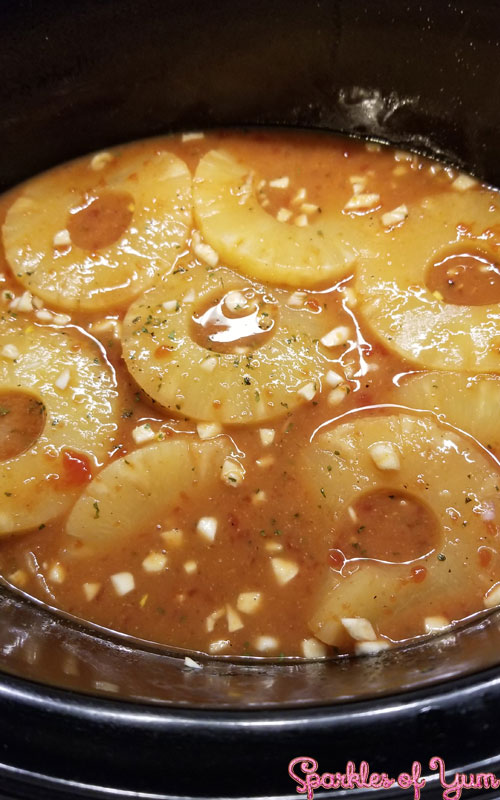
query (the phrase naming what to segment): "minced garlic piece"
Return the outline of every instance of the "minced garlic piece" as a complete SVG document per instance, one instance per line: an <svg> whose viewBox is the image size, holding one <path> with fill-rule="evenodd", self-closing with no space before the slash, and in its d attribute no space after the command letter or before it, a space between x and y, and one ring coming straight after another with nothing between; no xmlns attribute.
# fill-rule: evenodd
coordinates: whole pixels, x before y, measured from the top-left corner
<svg viewBox="0 0 500 800"><path fill-rule="evenodd" d="M354 291L351 287L342 287L341 292L344 298L343 302L348 308L352 308L356 307L357 303L357 297Z"/></svg>
<svg viewBox="0 0 500 800"><path fill-rule="evenodd" d="M349 387L344 385L336 388L329 392L327 397L327 401L330 406L334 407L338 405L344 401L347 396Z"/></svg>
<svg viewBox="0 0 500 800"><path fill-rule="evenodd" d="M349 340L351 333L350 329L346 326L341 325L334 328L324 335L320 340L322 345L329 348L346 344Z"/></svg>
<svg viewBox="0 0 500 800"><path fill-rule="evenodd" d="M177 300L173 299L173 300L164 301L162 304L162 308L168 313L174 312L178 310L179 308L179 303Z"/></svg>
<svg viewBox="0 0 500 800"><path fill-rule="evenodd" d="M265 456L260 458L255 461L256 465L261 468L264 469L271 467L275 462L275 458L271 455L267 455Z"/></svg>
<svg viewBox="0 0 500 800"><path fill-rule="evenodd" d="M274 442L275 436L275 430L271 428L260 428L259 433L260 439L263 446L270 446Z"/></svg>
<svg viewBox="0 0 500 800"><path fill-rule="evenodd" d="M221 478L223 482L230 486L236 487L243 482L245 475L245 469L239 462L232 458L226 457L223 463L221 474Z"/></svg>
<svg viewBox="0 0 500 800"><path fill-rule="evenodd" d="M264 635L260 635L255 641L255 647L258 651L262 652L266 652L279 649L279 641L276 637L272 636Z"/></svg>
<svg viewBox="0 0 500 800"><path fill-rule="evenodd" d="M309 659L313 659L326 658L327 654L327 647L324 643L313 637L314 638L303 639L301 644L303 656Z"/></svg>
<svg viewBox="0 0 500 800"><path fill-rule="evenodd" d="M209 647L209 651L212 655L222 651L226 649L231 646L230 640L218 640L210 643Z"/></svg>
<svg viewBox="0 0 500 800"><path fill-rule="evenodd" d="M294 220L294 224L299 227L305 227L309 225L309 221L307 215L305 214L301 214L297 216L296 216Z"/></svg>
<svg viewBox="0 0 500 800"><path fill-rule="evenodd" d="M82 587L86 600L90 602L95 599L100 591L101 587L101 583L97 582L85 582Z"/></svg>
<svg viewBox="0 0 500 800"><path fill-rule="evenodd" d="M203 360L200 365L201 369L207 372L213 372L213 371L217 365L217 357L211 356Z"/></svg>
<svg viewBox="0 0 500 800"><path fill-rule="evenodd" d="M362 193L366 187L367 179L365 176L354 175L349 177L349 180L351 184L354 196Z"/></svg>
<svg viewBox="0 0 500 800"><path fill-rule="evenodd" d="M252 496L251 500L253 505L258 505L262 504L267 501L267 497L266 492L260 489L258 489Z"/></svg>
<svg viewBox="0 0 500 800"><path fill-rule="evenodd" d="M271 565L277 581L280 585L284 585L291 581L299 572L299 568L296 562L279 557L271 558Z"/></svg>
<svg viewBox="0 0 500 800"><path fill-rule="evenodd" d="M183 542L184 535L182 530L177 528L172 529L160 532L160 537L167 546L172 547L178 547L182 546Z"/></svg>
<svg viewBox="0 0 500 800"><path fill-rule="evenodd" d="M277 541L269 541L264 544L264 549L268 552L276 553L277 552L281 552L283 549L283 544Z"/></svg>
<svg viewBox="0 0 500 800"><path fill-rule="evenodd" d="M432 633L440 631L447 629L450 625L450 621L444 616L437 615L435 616L429 616L424 619L424 628L426 633Z"/></svg>
<svg viewBox="0 0 500 800"><path fill-rule="evenodd" d="M310 203L302 203L300 207L300 210L305 214L313 214L319 212L320 208L318 205Z"/></svg>
<svg viewBox="0 0 500 800"><path fill-rule="evenodd" d="M355 647L355 651L356 655L375 655L390 648L390 644L386 641L382 640L378 640L376 641L370 641L356 642Z"/></svg>
<svg viewBox="0 0 500 800"><path fill-rule="evenodd" d="M309 382L297 390L297 394L306 400L307 402L312 401L315 396L317 391L316 386L314 382Z"/></svg>
<svg viewBox="0 0 500 800"><path fill-rule="evenodd" d="M297 204L301 203L306 199L307 193L306 189L302 186L297 192L291 201L292 204Z"/></svg>
<svg viewBox="0 0 500 800"><path fill-rule="evenodd" d="M22 569L19 569L12 573L8 576L8 580L15 585L21 588L27 584L28 578L26 571Z"/></svg>
<svg viewBox="0 0 500 800"><path fill-rule="evenodd" d="M408 216L408 209L406 205L402 204L391 211L387 212L382 215L382 222L385 227L389 227L400 223L404 221Z"/></svg>
<svg viewBox="0 0 500 800"><path fill-rule="evenodd" d="M145 571L149 573L156 573L160 572L164 570L167 564L167 556L160 552L150 552L144 559L142 562L142 566Z"/></svg>
<svg viewBox="0 0 500 800"><path fill-rule="evenodd" d="M124 596L135 589L135 581L132 573L124 571L125 572L116 573L111 576L110 579L116 594L119 596Z"/></svg>
<svg viewBox="0 0 500 800"><path fill-rule="evenodd" d="M244 627L244 624L239 614L230 604L226 604L226 617L228 629L228 632L232 633Z"/></svg>
<svg viewBox="0 0 500 800"><path fill-rule="evenodd" d="M306 292L300 291L294 291L290 296L287 302L287 305L294 308L302 308L304 304L305 299L307 295Z"/></svg>
<svg viewBox="0 0 500 800"><path fill-rule="evenodd" d="M466 191L472 188L477 185L477 181L469 175L465 174L460 174L451 184L452 188L458 191Z"/></svg>
<svg viewBox="0 0 500 800"><path fill-rule="evenodd" d="M331 388L337 388L340 384L344 382L344 378L336 372L330 369L325 376L325 384Z"/></svg>
<svg viewBox="0 0 500 800"><path fill-rule="evenodd" d="M185 572L189 575L191 575L197 573L198 569L198 565L196 561L194 560L188 560L183 564L183 568Z"/></svg>
<svg viewBox="0 0 500 800"><path fill-rule="evenodd" d="M71 239L69 231L66 229L62 229L55 234L53 238L53 243L54 247L65 247L71 245Z"/></svg>
<svg viewBox="0 0 500 800"><path fill-rule="evenodd" d="M367 618L355 617L353 618L342 618L341 620L342 624L351 637L357 641L375 641L377 638L376 634L371 623Z"/></svg>
<svg viewBox="0 0 500 800"><path fill-rule="evenodd" d="M205 624L206 631L210 633L214 630L216 622L224 616L225 610L223 607L214 611L206 617Z"/></svg>
<svg viewBox="0 0 500 800"><path fill-rule="evenodd" d="M500 605L500 583L497 583L485 594L484 599L484 604L485 608L492 608Z"/></svg>
<svg viewBox="0 0 500 800"><path fill-rule="evenodd" d="M48 574L48 578L51 582L59 584L63 583L66 577L66 571L65 567L61 563L57 562L51 568Z"/></svg>
<svg viewBox="0 0 500 800"><path fill-rule="evenodd" d="M213 268L217 266L219 259L218 253L208 244L202 242L200 234L196 231L194 231L192 237L192 248L194 253L199 259Z"/></svg>
<svg viewBox="0 0 500 800"><path fill-rule="evenodd" d="M212 438L220 434L222 430L222 426L216 422L211 423L207 422L201 422L197 424L197 432L200 439L204 440Z"/></svg>
<svg viewBox="0 0 500 800"><path fill-rule="evenodd" d="M372 209L380 203L380 195L376 193L359 193L352 196L345 205L344 210Z"/></svg>
<svg viewBox="0 0 500 800"><path fill-rule="evenodd" d="M197 662L187 655L184 659L184 663L186 667L193 669L203 669L203 665Z"/></svg>
<svg viewBox="0 0 500 800"><path fill-rule="evenodd" d="M70 381L71 375L69 368L65 368L60 374L55 381L55 387L61 390L65 390L68 386Z"/></svg>
<svg viewBox="0 0 500 800"><path fill-rule="evenodd" d="M275 179L269 181L269 186L273 188L285 189L289 187L290 181L288 176L284 176L279 178Z"/></svg>
<svg viewBox="0 0 500 800"><path fill-rule="evenodd" d="M250 614L255 613L260 608L262 600L262 596L260 592L256 591L257 592L243 592L239 594L236 603L237 608L241 613Z"/></svg>
<svg viewBox="0 0 500 800"><path fill-rule="evenodd" d="M30 291L25 291L21 296L12 301L10 308L19 312L25 313L33 311L33 304L34 298Z"/></svg>
<svg viewBox="0 0 500 800"><path fill-rule="evenodd" d="M212 542L215 540L218 524L216 517L210 517L206 516L199 519L196 528L197 532L205 539L210 542Z"/></svg>
<svg viewBox="0 0 500 800"><path fill-rule="evenodd" d="M18 349L15 345L9 344L5 344L1 350L0 355L4 357L12 360L16 360L20 354Z"/></svg>
<svg viewBox="0 0 500 800"><path fill-rule="evenodd" d="M151 427L148 423L146 423L136 427L132 430L132 436L136 444L142 444L151 441L155 438L155 434Z"/></svg>
<svg viewBox="0 0 500 800"><path fill-rule="evenodd" d="M282 207L278 211L276 215L276 219L280 222L288 222L294 213L290 210L286 208Z"/></svg>
<svg viewBox="0 0 500 800"><path fill-rule="evenodd" d="M109 152L101 152L94 155L91 159L90 165L91 169L95 171L99 171L105 168L114 159L113 155Z"/></svg>
<svg viewBox="0 0 500 800"><path fill-rule="evenodd" d="M183 133L181 138L183 143L191 141L203 139L205 135L203 132L185 132L187 133Z"/></svg>
<svg viewBox="0 0 500 800"><path fill-rule="evenodd" d="M53 320L54 324L62 326L69 324L71 321L71 317L69 316L71 315L58 313L54 315Z"/></svg>
<svg viewBox="0 0 500 800"><path fill-rule="evenodd" d="M395 446L390 442L378 442L369 446L368 449L370 455L376 467L381 470L400 470L400 459L399 454Z"/></svg>
<svg viewBox="0 0 500 800"><path fill-rule="evenodd" d="M243 294L243 293L237 290L232 290L225 296L224 303L228 310L233 313L246 309L248 309L248 303L247 299Z"/></svg>

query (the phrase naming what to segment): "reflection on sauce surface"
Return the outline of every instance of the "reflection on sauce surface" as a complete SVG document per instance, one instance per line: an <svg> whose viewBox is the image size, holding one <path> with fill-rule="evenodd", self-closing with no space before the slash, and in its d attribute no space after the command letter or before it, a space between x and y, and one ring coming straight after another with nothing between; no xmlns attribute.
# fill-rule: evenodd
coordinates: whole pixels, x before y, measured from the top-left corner
<svg viewBox="0 0 500 800"><path fill-rule="evenodd" d="M279 310L276 302L265 296L260 296L251 290L244 293L234 290L226 295L214 305L210 305L204 312L196 311L192 318L192 337L208 350L226 353L249 352L262 346L272 333Z"/></svg>
<svg viewBox="0 0 500 800"><path fill-rule="evenodd" d="M116 378L119 398L117 415L110 411L108 456L62 448L60 458L49 457L61 489L78 487L87 524L112 533L112 547L68 534L63 514L22 535L4 538L0 547L0 569L9 581L32 594L84 619L155 642L221 655L321 657L383 646L426 633L435 617L445 626L493 604L500 573L495 497L470 495L445 468L442 474L442 504L453 510L444 520L398 479L403 451L382 437L370 457L386 483L377 492L362 491L333 529L323 482L311 488L300 468L322 426L355 409L400 402L394 376L419 369L429 382L401 382L401 406L444 414L447 422L468 433L462 407L469 402L465 385L455 392L456 378L406 359L372 324L357 281L358 261L336 282L306 289L237 278L239 289L220 288L200 305L190 295L191 276L218 274L221 264L202 231L197 239L180 237L171 271L185 288L150 319L141 320L138 335L149 337L158 380L177 390L175 406L167 413L131 376L122 357L121 326L131 298L103 310L76 311L41 303L10 308L25 292L10 269L8 247L2 256L3 310L15 313L20 326L56 326L68 334L68 347L78 347L70 325L78 325L99 343L98 367ZM342 236L363 255L365 273L382 242L394 241L412 220L413 209L428 198L463 197L453 186L456 173L413 155L333 137L299 133L259 131L248 134L226 131L184 141L181 136L155 141L153 151L164 148L184 161L194 175L201 158L211 149L224 149L249 167L249 177L231 197L257 204L286 227L292 242L295 230L313 228L316 237L341 221ZM70 242L92 253L115 244L128 228L135 212L133 195L120 191L91 192L103 178L88 158L59 172L61 187L83 185L91 200L67 221ZM498 266L472 237L462 249L440 256L419 288L439 292L446 303L472 307L500 302ZM161 497L176 480L180 464L167 460L151 474L136 466L129 495L113 508L114 484L104 477L107 470L153 444L185 441L210 445L212 438L228 450L223 462L195 455L189 479L166 509ZM311 350L300 349L291 332L285 346L298 349L302 372L286 384L290 402L280 401L278 416L265 417L274 399L254 389L259 377L258 349L277 335L284 313L300 322L310 335ZM470 417L481 432L481 454L491 475L496 474L500 445L498 426L490 421L492 403L500 394L496 371L488 368L489 379L471 391ZM219 410L230 403L228 378L217 379L217 354L245 354L247 371L235 393L250 397L258 416L252 424L221 424ZM0 399L0 432L22 430L24 439L3 433L1 457L8 460L37 433L30 428L31 411ZM189 313L189 336L206 351L206 358L193 366L188 391L179 387L187 370L177 336L177 314ZM466 586L448 565L459 562L471 518L481 535L474 553L475 579L469 571ZM330 613L323 587L342 573L356 576L343 607ZM133 536L120 535L120 517L136 499L135 491L143 492L144 514ZM218 390L205 415L192 420L183 410L187 394L197 397ZM436 462L438 450L426 449L415 457L414 477L425 493L424 465ZM448 428L461 463L466 464L471 440ZM110 155L110 163L151 151L148 141ZM405 204L409 214L393 228L381 218ZM72 378L61 370L59 391L72 393ZM340 474L344 463L341 453L332 457L331 473ZM2 221L19 191L1 201ZM141 254L134 253L133 270L141 272ZM344 616L360 618L361 625L342 624ZM468 189L471 198L484 196L482 188ZM433 329L426 317L417 334ZM378 569L373 575L364 569L369 561ZM99 492L92 494L96 475L101 481ZM157 274L159 285L170 278Z"/></svg>
<svg viewBox="0 0 500 800"><path fill-rule="evenodd" d="M429 290L439 292L446 303L458 305L483 305L496 304L500 302L500 270L497 262L491 260L485 252L468 250L463 252L453 252L437 260L429 269L427 284Z"/></svg>

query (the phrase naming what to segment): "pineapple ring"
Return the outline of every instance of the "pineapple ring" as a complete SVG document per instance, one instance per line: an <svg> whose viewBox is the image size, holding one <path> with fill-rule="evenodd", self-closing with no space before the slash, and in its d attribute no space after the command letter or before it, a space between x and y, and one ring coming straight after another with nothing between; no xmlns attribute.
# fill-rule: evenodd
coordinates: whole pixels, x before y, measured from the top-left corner
<svg viewBox="0 0 500 800"><path fill-rule="evenodd" d="M67 510L81 489L81 482L90 478L91 462L97 462L105 456L115 430L116 396L114 374L98 362L100 352L88 339L45 327L31 326L24 330L4 321L0 328L0 390L2 394L23 391L35 398L46 415L45 424L37 440L25 452L0 462L0 535L19 533L44 524ZM80 475L75 475L75 467L80 469Z"/></svg>
<svg viewBox="0 0 500 800"><path fill-rule="evenodd" d="M404 358L430 369L465 370L491 372L500 371L500 308L498 304L472 306L447 304L426 287L426 270L450 247L456 249L457 243L478 249L496 260L500 247L492 242L492 226L500 224L500 213L495 196L490 192L469 191L463 194L454 192L427 199L411 210L408 219L400 226L377 234L379 244L378 257L360 260L357 278L357 290L361 299L360 310L373 332L388 348Z"/></svg>
<svg viewBox="0 0 500 800"><path fill-rule="evenodd" d="M500 451L500 432L498 428L498 415L500 407L500 376L488 374L471 376L461 373L441 372L434 371L421 373L411 373L399 379L398 386L392 386L389 393L385 398L385 402L392 403L414 409L428 410L437 414L450 424L470 434L485 447L493 446Z"/></svg>
<svg viewBox="0 0 500 800"><path fill-rule="evenodd" d="M321 225L315 224L302 228L279 221L265 211L260 205L248 179L251 172L248 167L239 163L227 152L212 150L200 160L194 180L193 191L195 217L204 237L228 265L242 273L258 280L305 288L345 277L356 255L351 247L342 241L341 233L332 222L321 221Z"/></svg>
<svg viewBox="0 0 500 800"><path fill-rule="evenodd" d="M202 442L188 436L149 444L111 463L92 480L74 506L67 521L66 530L68 534L91 546L105 546L114 542L119 538L130 536L157 524L165 525L167 516L179 502L185 503L191 492L196 493L206 490L216 482L220 482L220 473L225 457L231 454L231 446L228 440L223 438Z"/></svg>
<svg viewBox="0 0 500 800"><path fill-rule="evenodd" d="M224 424L249 424L278 417L307 400L299 391L305 385L314 383L313 394L319 389L320 375L326 371L327 361L320 355L317 342L326 331L321 314L313 314L304 309L291 309L276 299L289 294L279 290L271 296L269 291L224 268L209 272L196 267L187 272L170 275L167 281L145 293L128 310L123 327L123 353L129 372L146 393L168 411L203 421L217 421ZM232 352L217 352L197 342L193 333L192 302L196 296L196 307L221 305L232 291L249 294L250 303L267 303L276 309L277 318L272 329L263 333L264 341L249 353L241 355Z"/></svg>
<svg viewBox="0 0 500 800"><path fill-rule="evenodd" d="M51 305L68 310L103 310L132 299L153 283L154 279L170 270L191 229L191 177L187 166L173 154L154 151L142 156L125 154L119 157L106 170L104 182L100 171L83 172L81 164L74 165L74 188L68 189L68 167L42 175L26 183L21 195L8 210L3 228L3 238L6 256L14 274L25 287ZM105 202L121 196L125 203L129 197L129 206L124 224L117 232L117 241L90 248L71 243L68 231L75 208L92 209L92 202ZM87 224L92 231L97 223L91 217ZM57 245L57 233L63 233L61 245Z"/></svg>
<svg viewBox="0 0 500 800"><path fill-rule="evenodd" d="M499 518L500 506L498 488L500 477L492 460L465 437L429 418L403 413L386 415L380 414L343 421L316 438L304 464L315 498L327 507L329 523L334 527L362 494L385 490L408 493L432 511L438 525L440 539L436 547L430 546L429 552L407 563L391 563L363 557L347 560L339 573L331 571L322 589L317 607L309 623L314 635L329 645L346 641L341 618L358 617L367 618L382 635L391 611L395 620L408 618L405 638L413 634L410 630L417 609L422 626L415 634L423 632L423 619L427 614L440 614L469 593L477 598L477 610L483 607L482 601L486 591L495 581L494 574L480 564L478 548L491 548L494 564L498 546L498 526L491 521ZM398 454L400 465L397 469L378 468L368 448L380 442L390 443Z"/></svg>

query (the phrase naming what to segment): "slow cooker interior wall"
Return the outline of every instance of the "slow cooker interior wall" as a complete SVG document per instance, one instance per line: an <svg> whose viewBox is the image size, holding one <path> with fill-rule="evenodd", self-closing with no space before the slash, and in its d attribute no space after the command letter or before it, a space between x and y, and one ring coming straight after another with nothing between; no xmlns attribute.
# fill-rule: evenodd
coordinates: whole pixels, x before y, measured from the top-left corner
<svg viewBox="0 0 500 800"><path fill-rule="evenodd" d="M291 124L343 130L352 134L371 134L423 150L431 150L466 165L494 183L500 183L500 161L496 144L500 111L496 101L500 73L492 68L498 53L495 38L497 7L493 1L473 5L467 2L437 3L433 0L402 5L391 0L286 0L256 0L252 2L180 0L81 0L77 3L63 0L7 0L2 4L0 34L0 151L2 155L0 189L63 160L103 146L175 129L215 125L262 124Z"/></svg>
<svg viewBox="0 0 500 800"><path fill-rule="evenodd" d="M49 166L92 149L174 129L222 125L278 123L319 127L371 135L441 154L500 185L498 81L498 3L440 3L430 0L405 5L387 0L257 0L253 2L178 0L4 0L0 12L0 186L5 188ZM225 774L220 796L262 791L262 775L253 766L265 763L268 793L293 792L286 776L286 761L301 748L322 760L324 769L334 765L328 756L368 757L365 706L351 706L347 713L334 704L322 712L300 711L292 729L285 712L264 712L251 729L241 711L226 715L226 739L220 739L221 715L196 715L196 724L180 726L175 713L159 712L60 693L49 703L47 690L4 678L1 683L3 785L13 797L32 797L37 778L6 778L17 768L42 772L62 782L67 777L122 787L128 779L131 790L205 793L204 767L214 770L223 758L242 769L244 784L236 770ZM415 749L415 742L427 741L456 768L473 759L494 755L498 676L471 681L468 695L462 685L438 697L434 692L394 702L396 716L380 713L387 700L373 702L373 752L381 753L377 766L410 767L410 757L428 755ZM123 736L121 753L135 752L133 768L124 776L119 758L111 770L109 742L116 739L119 725ZM463 711L470 713L462 752L451 750L454 728L463 736ZM173 755L178 776L167 770L147 771ZM184 746L173 753L165 750L165 742L178 738ZM81 742L81 751L73 757L68 731ZM198 781L194 788L191 773L195 746ZM69 632L61 627L60 640L67 643ZM359 728L352 724L358 710ZM56 797L54 787L45 796Z"/></svg>

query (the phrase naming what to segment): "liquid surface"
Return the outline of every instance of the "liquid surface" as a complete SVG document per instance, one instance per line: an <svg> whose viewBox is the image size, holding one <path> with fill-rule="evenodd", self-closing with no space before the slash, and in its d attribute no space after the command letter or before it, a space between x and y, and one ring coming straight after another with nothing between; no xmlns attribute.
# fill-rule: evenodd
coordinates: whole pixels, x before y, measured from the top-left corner
<svg viewBox="0 0 500 800"><path fill-rule="evenodd" d="M104 263L104 250L119 242L130 266L124 286L146 263L131 243L138 232L161 254L167 236L176 254L170 265L160 265L146 288L109 308L81 311L52 305L26 289L6 235L11 207L23 198L23 186L1 200L0 221L5 222L1 267L2 315L22 331L32 326L65 332L69 350L90 342L93 363L115 382L108 416L105 455L92 444L65 450L60 441L46 447L47 473L55 475L63 492L75 492L69 508L18 534L5 533L0 543L0 572L13 585L82 619L147 640L215 655L331 657L339 652L373 652L431 631L437 618L444 627L493 605L500 572L495 484L500 446L497 424L487 416L500 391L492 368L484 392L473 390L470 414L460 412L470 396L454 392L448 372L434 373L390 346L365 315L364 289L357 279L359 261L385 257L395 275L400 267L389 251L418 208L429 200L483 196L496 208L497 194L474 184L462 191L457 172L411 154L325 135L259 131L162 138L81 160L53 171L51 180L73 194L68 211L55 216L45 246L53 255L57 280L72 282L58 253L71 257L73 245L88 251L87 276L97 263L119 278L119 262ZM192 224L185 236L173 202L168 223L142 222L128 177L127 190L106 186L108 171L166 150L184 161L193 176L208 151L223 151L248 168L243 179L218 195L225 247L235 249L235 262L219 256L217 233L196 209L196 181ZM357 472L349 485L357 494L345 507L324 482L310 478L318 436L357 414L388 414L388 405L397 418L403 410L425 428L428 444L410 454L385 432L358 443L375 475L372 488ZM412 297L436 291L446 304L480 308L500 300L495 243L490 236L488 253L474 241L450 251L451 233L443 232L443 256L421 266L422 284L407 286ZM273 276L282 236L294 259L304 245L296 232L312 232L306 255L312 270L318 242L331 236L351 253L337 276L304 285ZM40 433L29 401L17 401L10 387L0 390L0 458L8 460L25 451ZM455 480L449 465L454 457L482 473L493 495ZM21 384L27 366L7 347L12 340L0 331L0 355ZM55 389L63 396L72 391L76 375L62 357ZM479 207L476 220L459 216L451 227L478 224L477 236L494 229L495 219L483 221ZM252 277L257 244L269 258L268 281ZM252 209L280 223L279 234L265 240ZM377 568L359 590L339 577L362 572L369 562ZM347 469L348 459L335 447L327 464L333 473ZM246 234L238 233L233 201L249 213ZM434 573L424 557L443 567L438 590L426 592ZM386 592L385 611L371 615L376 586ZM20 205L15 222L29 241L31 224ZM413 375L429 374L432 383L412 395ZM74 392L71 412L84 418L87 411ZM436 499L424 498L429 463ZM448 575L447 547L457 554L457 570ZM165 447L149 461L138 453L159 444ZM332 252L329 275L340 264L338 252ZM445 437L431 439L430 420ZM400 477L406 463L415 486ZM468 419L484 423L480 437ZM45 377L40 366L39 389L43 397ZM106 297L105 277L95 296ZM47 418L43 435L49 435L54 420ZM64 453L60 470L52 456ZM331 505L343 510L334 520Z"/></svg>

